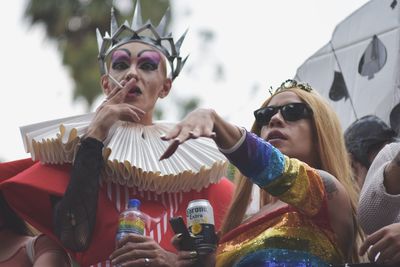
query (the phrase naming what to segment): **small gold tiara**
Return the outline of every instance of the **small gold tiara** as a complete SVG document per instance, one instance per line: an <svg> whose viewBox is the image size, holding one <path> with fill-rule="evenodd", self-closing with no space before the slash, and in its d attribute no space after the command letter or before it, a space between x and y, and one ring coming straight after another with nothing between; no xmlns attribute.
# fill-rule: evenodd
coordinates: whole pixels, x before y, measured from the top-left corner
<svg viewBox="0 0 400 267"><path fill-rule="evenodd" d="M283 90L294 88L299 88L305 91L310 92L313 90L311 86L307 83L303 83L297 82L298 81L291 79L289 79L284 82L277 88L276 87L275 92L271 86L268 90L271 95L275 94Z"/></svg>

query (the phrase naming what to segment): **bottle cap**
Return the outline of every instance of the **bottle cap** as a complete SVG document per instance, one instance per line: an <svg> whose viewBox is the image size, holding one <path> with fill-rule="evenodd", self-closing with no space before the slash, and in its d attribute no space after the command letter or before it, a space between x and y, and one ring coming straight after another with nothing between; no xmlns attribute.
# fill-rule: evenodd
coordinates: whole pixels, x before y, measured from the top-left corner
<svg viewBox="0 0 400 267"><path fill-rule="evenodd" d="M136 199L130 199L129 202L128 207L131 208L139 208L141 204L140 200Z"/></svg>

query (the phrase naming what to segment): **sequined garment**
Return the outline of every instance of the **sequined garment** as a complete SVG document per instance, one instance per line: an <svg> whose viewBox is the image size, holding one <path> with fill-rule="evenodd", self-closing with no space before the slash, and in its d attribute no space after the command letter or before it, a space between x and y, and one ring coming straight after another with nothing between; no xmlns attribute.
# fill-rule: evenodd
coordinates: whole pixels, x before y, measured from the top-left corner
<svg viewBox="0 0 400 267"><path fill-rule="evenodd" d="M244 141L234 152L226 154L227 158L246 176L270 194L289 204L284 207L251 219L228 233L221 239L217 254L217 267L233 266L238 267L246 266L261 267L283 266L287 267L310 266L329 266L329 264L344 263L344 258L328 219L327 201L323 183L317 171L306 164L295 159L288 158L271 145L255 135L247 132Z"/></svg>

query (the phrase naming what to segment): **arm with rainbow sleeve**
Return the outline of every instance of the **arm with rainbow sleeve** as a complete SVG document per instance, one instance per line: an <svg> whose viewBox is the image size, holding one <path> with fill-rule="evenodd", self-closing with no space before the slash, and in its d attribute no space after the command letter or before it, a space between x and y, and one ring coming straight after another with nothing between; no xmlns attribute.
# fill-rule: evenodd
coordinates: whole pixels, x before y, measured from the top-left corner
<svg viewBox="0 0 400 267"><path fill-rule="evenodd" d="M321 177L317 171L306 164L296 159L287 157L270 144L252 133L243 130L245 136L240 141L231 151L221 150L233 165L234 165L247 177L254 183L272 195L289 204L295 207L304 213L311 216L317 214L322 204L325 194L324 186Z"/></svg>

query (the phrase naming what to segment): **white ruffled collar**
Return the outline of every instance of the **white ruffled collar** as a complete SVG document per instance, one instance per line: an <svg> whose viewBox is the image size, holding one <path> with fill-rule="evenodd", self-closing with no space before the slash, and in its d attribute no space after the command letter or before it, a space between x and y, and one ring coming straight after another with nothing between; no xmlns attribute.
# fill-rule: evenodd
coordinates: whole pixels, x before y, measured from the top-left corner
<svg viewBox="0 0 400 267"><path fill-rule="evenodd" d="M133 123L119 122L111 129L108 137L104 142L105 147L103 151L104 158L108 161L101 177L105 181L110 181L124 185L135 186L142 190L148 190L158 192L174 192L196 190L200 190L212 183L216 183L226 174L227 164L226 158L221 154L213 141L207 138L199 138L195 140L190 140L181 145L172 157L162 161L158 160L170 143L161 140L160 136L175 124L167 122L157 122L149 126ZM55 164L72 163L81 137L86 132L89 125L94 116L94 112L83 115L70 117L24 126L20 128L26 151L31 154L33 160L38 160L44 163Z"/></svg>

